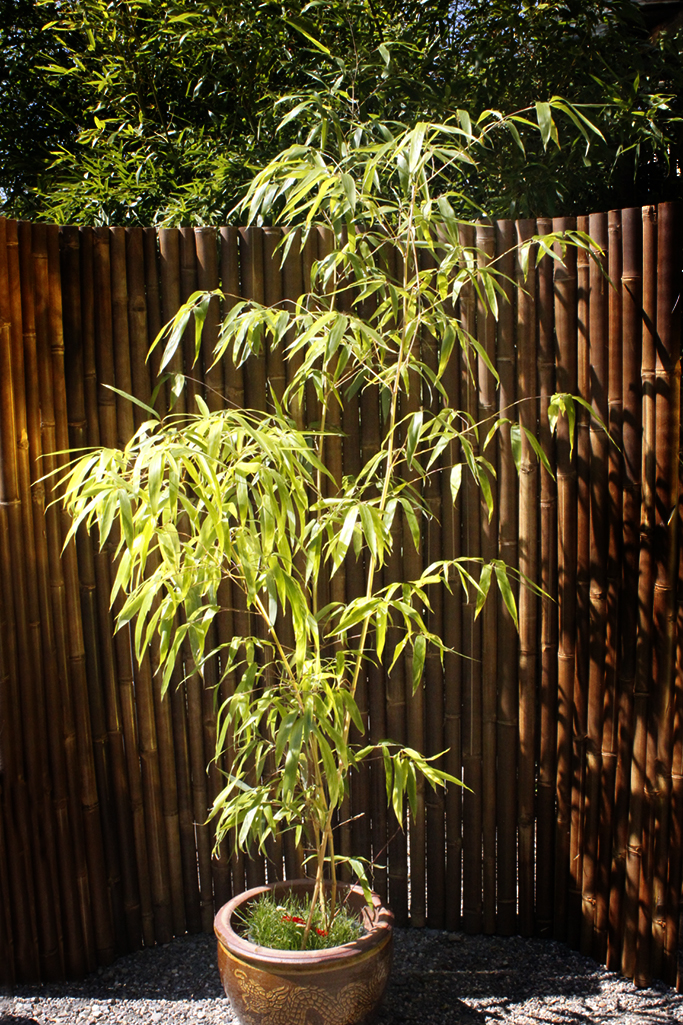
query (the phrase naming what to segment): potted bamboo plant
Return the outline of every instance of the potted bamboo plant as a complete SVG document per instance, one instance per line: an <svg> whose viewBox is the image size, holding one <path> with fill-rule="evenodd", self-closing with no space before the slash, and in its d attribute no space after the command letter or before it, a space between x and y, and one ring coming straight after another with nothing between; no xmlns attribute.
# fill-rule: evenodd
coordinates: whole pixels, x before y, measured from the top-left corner
<svg viewBox="0 0 683 1025"><path fill-rule="evenodd" d="M466 244L452 203L460 175L493 130L515 129L515 120L488 113L476 126L463 113L447 124L343 124L317 101L298 107L297 116L317 119L306 143L288 148L254 177L241 209L249 222L284 224L283 254L323 224L327 254L314 262L305 294L295 303L273 307L230 296L214 359L230 351L236 362L283 348L287 368L285 393L271 395L268 410L212 409L198 396L196 413L160 418L153 410L125 449L90 452L73 463L63 486L73 530L97 528L101 545L118 530L118 567L111 600L123 592L118 628L133 621L137 658L154 644L165 690L179 659L201 670L211 659L230 686L218 703L217 758L231 754L225 784L212 809L217 837L247 852L289 832L306 856L307 879L292 886L310 897L296 923L298 950L273 950L253 941L240 925L257 894L241 894L218 913L216 923L223 980L238 1015L245 1023L305 1021L310 1007L325 1021L348 1025L369 1015L382 997L391 959L391 915L369 890L367 865L341 849L336 837L351 776L367 760L384 767L388 802L402 826L405 800L414 810L420 786L460 785L440 760L386 738L372 743L357 700L359 685L373 660L390 670L399 658L410 660L413 689L420 687L428 646L444 656L443 640L429 631L426 612L435 587L461 587L475 595L478 612L494 579L514 621L517 615L509 571L500 560L486 564L466 558L435 562L414 578L383 583L381 571L395 544L397 518L403 522L403 547L417 546L429 512L425 487L436 472L448 473L454 502L465 474L471 477L490 511L494 468L486 458L486 438L502 421L480 424L453 406L445 381L451 355L461 349L495 375L487 354L462 325L457 306L463 289L471 289L494 316L502 289L497 270ZM345 405L371 390L381 409L381 442L361 467L341 472L342 414ZM157 341L163 346L162 369L169 365L185 331L195 323L198 358L202 324L215 294L194 294ZM211 625L220 611L226 580L248 614L249 631L218 647ZM359 937L331 948L310 950L312 936L330 932L341 905L363 920ZM363 581L356 597L349 598L335 583L351 559ZM530 240L522 260L533 250L547 253L559 239ZM340 870L361 881L355 889L340 881ZM291 884L275 884L275 905ZM538 120L542 132L548 129L549 107Z"/></svg>

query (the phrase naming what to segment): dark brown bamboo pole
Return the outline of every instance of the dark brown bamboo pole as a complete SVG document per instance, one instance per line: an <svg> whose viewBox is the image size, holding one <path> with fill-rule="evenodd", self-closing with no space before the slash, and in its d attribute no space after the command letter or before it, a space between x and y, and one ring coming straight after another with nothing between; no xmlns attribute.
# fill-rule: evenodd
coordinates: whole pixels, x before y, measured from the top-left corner
<svg viewBox="0 0 683 1025"><path fill-rule="evenodd" d="M498 662L497 639L497 604L494 592L482 611L482 662L481 666L482 688L482 824L483 846L483 931L488 934L494 933L496 928L496 838L497 692L497 666ZM478 362L478 397L480 429L485 436L497 418L498 401L495 378L480 355ZM498 507L496 478L490 478L494 509L491 515L482 495L480 499L481 555L485 564L498 556ZM480 295L477 304L477 338L492 365L496 366L496 324L494 316ZM488 224L478 224L476 230L477 260L480 267L487 267L495 257L495 227ZM495 436L483 453L495 468L497 464L497 440Z"/></svg>
<svg viewBox="0 0 683 1025"><path fill-rule="evenodd" d="M281 306L283 298L283 278L281 266L282 251L278 248L282 239L282 229L275 227L262 228L263 240L264 287L264 301L267 306ZM267 377L269 391L281 402L286 382L286 376L283 346L272 347L269 345L267 353Z"/></svg>
<svg viewBox="0 0 683 1025"><path fill-rule="evenodd" d="M53 546L52 559L55 569L64 579L69 686L63 686L61 695L67 729L64 746L71 755L70 777L72 781L73 804L78 803L78 817L74 816L74 863L77 867L80 912L90 968L109 962L116 956L116 945L111 906L107 890L110 865L106 841L114 839L115 827L107 797L109 783L106 760L106 727L93 634L85 638L83 620L89 613L88 625L95 627L95 611L92 590L82 593L75 545L70 544L63 552L59 563L59 546L69 528L68 517L61 511L61 531ZM65 468L68 458L66 451L72 443L82 448L85 444L80 301L79 231L64 229L64 268L60 266L60 238L58 229L51 225L47 230L47 267L49 283L49 342L52 373L45 395L41 396L43 415L54 416L55 425L53 445L58 455L48 457L49 463ZM64 331L67 335L69 380L65 379ZM73 411L79 425L73 430L68 421ZM42 530L35 534L40 545Z"/></svg>
<svg viewBox="0 0 683 1025"><path fill-rule="evenodd" d="M666 932L668 859L670 831L671 772L674 695L675 587L678 562L678 473L680 429L680 343L681 207L675 203L663 203L658 207L657 278L656 422L655 536L654 545L656 565L653 604L653 620L656 639L652 670L655 693L653 708L656 733L654 766L648 765L648 775L653 787L654 834L653 838L652 935L651 961L642 976L639 944L637 984L649 983L650 977L661 977Z"/></svg>
<svg viewBox="0 0 683 1025"><path fill-rule="evenodd" d="M85 434L87 445L95 447L99 445L100 437L98 407L98 387L95 348L95 290L94 275L95 267L94 248L95 240L93 228L79 228L80 248L81 312L81 327L83 342L83 380L85 415Z"/></svg>
<svg viewBox="0 0 683 1025"><path fill-rule="evenodd" d="M76 539L85 671L91 725L94 767L102 831L102 844L106 875L102 889L106 899L111 931L112 955L125 944L117 941L125 935L121 913L120 864L115 813L112 796L113 781L109 755L103 684L99 653L93 543L86 531L80 531ZM81 239L79 229L74 227L61 229L61 275L63 306L64 362L69 446L77 452L87 445L87 428L85 404L84 351L84 318L82 308L81 269ZM81 914L91 915L87 875L79 873L79 877L84 877L84 888L80 893ZM76 848L83 848L82 838L75 842Z"/></svg>
<svg viewBox="0 0 683 1025"><path fill-rule="evenodd" d="M253 226L239 229L240 247L240 256L241 294L246 298L262 304L265 299L263 232L261 228ZM244 367L245 404L247 408L265 410L267 406L266 363L265 354L251 358Z"/></svg>
<svg viewBox="0 0 683 1025"><path fill-rule="evenodd" d="M78 900L75 862L69 818L80 810L70 805L61 727L61 702L50 625L44 618L49 602L49 589L39 585L39 555L34 534L25 393L23 353L19 333L15 332L14 338L19 344L12 345L10 284L5 221L0 226L0 353L2 382L5 386L1 395L6 452L5 473L10 484L14 478L25 541L27 598L34 631L34 643L39 646L38 665L43 674L47 737L49 745L48 785L52 791L52 805L54 809L55 847L61 900L56 907L63 917L65 969L72 972L84 972L86 963ZM6 711L6 724L0 724L3 736L0 747L5 743L10 714ZM76 821L73 826L76 832L80 823ZM47 602L40 601L47 593Z"/></svg>
<svg viewBox="0 0 683 1025"><path fill-rule="evenodd" d="M576 628L572 762L572 791L570 845L570 874L567 939L570 945L578 946L580 936L582 879L583 823L582 812L584 803L586 726L588 681L589 540L590 508L589 473L590 463L590 444L589 415L583 407L577 409L576 424L577 474L577 552L576 575ZM589 325L590 285L590 260L584 249L577 252L577 319L578 327L577 350L577 392L586 401L590 400ZM589 225L587 217L578 217L577 230L588 233Z"/></svg>
<svg viewBox="0 0 683 1025"><path fill-rule="evenodd" d="M218 298L214 297L209 305L202 335L202 355L204 370L205 398L211 411L222 408L224 393L223 363L214 364L214 350L218 340L220 313L220 306ZM218 248L216 228L206 226L195 228L195 239L197 258L197 284L200 291L216 290L219 286Z"/></svg>
<svg viewBox="0 0 683 1025"><path fill-rule="evenodd" d="M621 479L622 421L622 305L621 300L622 254L621 211L610 211L608 218L609 245L608 260L608 274L614 285L608 288L609 325L608 346L608 403L610 436L614 443L608 447L608 531L605 660L600 823L598 842L598 865L594 946L595 956L604 963L607 955L611 865L612 859L616 771L618 750L618 655L619 593L621 581L622 500Z"/></svg>
<svg viewBox="0 0 683 1025"><path fill-rule="evenodd" d="M2 457L0 476L0 617L2 621L4 654L7 673L2 679L3 710L6 717L2 746L8 789L5 821L12 838L9 862L17 973L24 977L38 980L41 970L37 910L39 891L35 881L31 806L31 790L27 776L28 752L22 729L22 679L19 666L24 649L23 640L26 631L21 612L17 612L14 605L13 566L17 554L13 552L11 526L17 511L12 511L12 481L8 480L7 465L12 466L14 440L7 460L4 455L3 432L0 429L0 453ZM3 350L10 346L13 358L23 350L22 306L16 222L0 219L0 245L7 269L6 283L3 273L0 324Z"/></svg>
<svg viewBox="0 0 683 1025"><path fill-rule="evenodd" d="M515 932L517 913L517 844L516 801L518 704L517 666L518 662L518 638L515 624L501 598L498 603L498 647L497 770L497 931L503 935L511 935ZM505 297L500 306L497 343L497 368L499 375L498 404L501 418L516 420L516 382L514 248L516 241L514 223L507 220L498 220L496 224L496 267L500 271ZM512 571L517 567L518 553L518 479L512 451L510 425L506 423L500 428L498 450L498 540L499 556ZM518 596L514 579L510 578L513 593Z"/></svg>
<svg viewBox="0 0 683 1025"><path fill-rule="evenodd" d="M178 228L163 228L158 230L159 252L161 315L162 325L166 325L175 315L181 304L180 255L180 236ZM175 400L171 391L173 375L186 373L183 355L183 345L179 345L165 369L165 373L172 376L166 387L167 409L171 407L177 413L185 413L188 409L186 389Z"/></svg>
<svg viewBox="0 0 683 1025"><path fill-rule="evenodd" d="M652 609L654 582L654 559L652 545L654 525L655 447L655 361L657 314L657 212L655 207L647 206L642 208L643 246L642 344L641 367L642 393L642 446L640 540L638 590L638 613L634 697L633 753L631 771L625 892L623 910L623 932L622 973L631 978L635 975L640 913L649 920L650 909L644 906L639 911L641 871L644 840L643 825L649 813L649 806L644 793L648 737L648 713L652 642Z"/></svg>
<svg viewBox="0 0 683 1025"><path fill-rule="evenodd" d="M123 899L128 949L135 949L140 945L142 925L131 800L128 777L127 752L124 742L123 716L118 681L117 649L112 639L114 626L109 607L109 597L111 585L109 548L105 548L96 558L96 572L100 639L106 683L107 724L115 770L117 815L120 841ZM110 242L109 229L95 228L93 234L94 349L94 366L90 366L90 353L84 352L87 379L96 369L97 379L97 408L99 427L99 442L109 447L116 447L118 434L114 393L104 385L115 385L115 369L113 347ZM89 410L89 417L95 410Z"/></svg>
<svg viewBox="0 0 683 1025"><path fill-rule="evenodd" d="M10 392L0 403L3 418L2 429L7 441L3 444L5 486L12 551L12 573L22 698L21 705L27 758L26 765L32 816L33 844L39 848L34 864L39 914L38 919L42 978L57 978L63 973L60 894L56 883L53 811L50 805L50 781L47 760L47 727L39 626L39 610L29 604L26 580L26 541L21 520L21 507L16 469L16 458L12 441L13 404ZM46 369L36 358L37 317L46 335L47 285L39 290L33 273L40 268L46 270L46 254L34 263L30 223L21 222L19 226L19 254L21 269L21 314L25 349L32 350L31 364L39 370L30 374L32 387L27 396L30 454L32 475L36 480L46 471L40 460L42 450L39 373L49 373L49 355L45 354ZM12 378L3 373L3 385L11 390ZM40 487L34 494L34 502L41 502L42 496ZM43 917L43 904L49 902L47 914ZM49 523L54 527L54 514ZM36 310L34 294L38 300ZM41 233L44 241L44 226Z"/></svg>
<svg viewBox="0 0 683 1025"><path fill-rule="evenodd" d="M594 417L590 426L590 520L589 665L585 770L586 780L583 813L584 825L583 842L581 951L587 954L592 951L596 909L596 884L601 794L600 789L602 766L601 758L604 694L606 604L607 576L606 556L608 544L608 438ZM608 284L594 258L590 267L589 353L591 368L591 404L593 412L605 425L608 420L608 377L607 354L608 330ZM590 217L589 230L592 238L603 251L608 250L607 215L597 214Z"/></svg>
<svg viewBox="0 0 683 1025"><path fill-rule="evenodd" d="M636 644L638 617L637 603L631 599L638 591L638 567L641 473L641 422L642 246L642 210L638 207L622 210L622 388L623 404L622 427L622 488L621 593L623 597L619 604L618 709L618 746L615 785L615 800L607 965L613 971L620 970L623 939L623 915L630 795Z"/></svg>
<svg viewBox="0 0 683 1025"><path fill-rule="evenodd" d="M536 695L538 598L529 588L521 587L519 597L519 741L518 764L518 823L519 923L521 935L532 935L534 930L534 865ZM517 264L517 364L519 424L522 429L519 496L519 571L533 581L537 581L538 563L537 545L538 541L537 511L538 507L538 461L525 431L536 435L538 415L536 353L535 349L536 289L534 262L530 256L528 274L524 280L519 258ZM531 220L517 221L517 243L521 244L535 233L535 222Z"/></svg>
<svg viewBox="0 0 683 1025"><path fill-rule="evenodd" d="M426 811L427 867L427 923L430 928L444 929L446 909L446 867L445 804L443 791L427 787L425 799ZM438 652L431 645L427 650L424 669L425 729L426 752L431 757L444 751L444 684L441 660ZM424 483L424 499L429 512L424 528L424 558L426 566L442 558L441 459L432 466ZM443 635L443 588L439 585L430 588L431 610L426 611L426 626L440 639ZM438 343L434 337L425 332L422 339L422 356L425 366L436 376L439 363ZM439 396L435 390L425 389L424 404L427 415L438 415L440 408ZM421 259L422 271L431 271L436 278L436 260L426 252ZM438 764L441 768L444 761L440 759Z"/></svg>
<svg viewBox="0 0 683 1025"><path fill-rule="evenodd" d="M162 327L160 284L160 259L157 230L153 228L143 228L144 278L146 301L149 355L148 360L152 393L155 397L154 407L161 416L166 412L166 390L159 381L159 371L163 348L161 344L151 348Z"/></svg>
<svg viewBox="0 0 683 1025"><path fill-rule="evenodd" d="M683 545L679 543L679 558L677 590L676 656L674 688L674 711L672 759L671 823L665 946L663 962L663 975L668 984L680 989L678 948L681 914L681 884L682 874L681 852L683 844ZM679 465L679 532L682 510L682 491Z"/></svg>
<svg viewBox="0 0 683 1025"><path fill-rule="evenodd" d="M558 572L558 670L556 794L557 820L555 843L554 934L556 939L565 939L567 931L567 895L569 876L572 770L572 728L575 663L577 512L576 499L576 467L575 438L571 438L567 418L562 417L557 427ZM558 391L575 395L577 390L577 258L575 249L571 246L566 252L563 264L556 263L554 274L556 353L556 384ZM574 218L555 218L553 222L553 231L573 230L576 226Z"/></svg>
<svg viewBox="0 0 683 1025"><path fill-rule="evenodd" d="M3 784L4 762L0 771L0 904L1 908L0 913L0 984L4 986L14 986L16 982L16 968L14 952L14 937L11 918L11 898L9 888L10 875L8 853L5 832L4 815L7 798ZM1 637L0 640L0 676L6 676L6 669ZM0 716L4 716L4 710L0 703ZM2 688L0 683L0 693Z"/></svg>
<svg viewBox="0 0 683 1025"><path fill-rule="evenodd" d="M556 824L555 805L558 686L557 555L557 491L555 478L542 465L539 470L540 478L540 584L545 594L541 601L540 648L540 720L537 812L536 929L540 936L551 936L553 929L554 841ZM538 383L540 398L539 441L551 467L556 467L555 448L547 413L548 403L555 390L554 301L553 259L546 255L538 267L537 313L538 327ZM543 235L552 232L552 220L538 218L537 232Z"/></svg>
<svg viewBox="0 0 683 1025"><path fill-rule="evenodd" d="M194 395L203 393L203 372L201 351L197 355L196 348L194 324L190 323L184 333L182 342L186 380L186 409L193 414L198 411ZM194 229L188 226L179 228L180 268L180 299L184 304L197 289L197 266Z"/></svg>
<svg viewBox="0 0 683 1025"><path fill-rule="evenodd" d="M221 285L224 296L223 310L224 316L242 294L240 279L240 255L238 247L238 230L230 226L220 229L220 265ZM227 612L218 619L219 634L223 640L230 640L233 634L244 636L248 628L244 598L239 589L225 582L222 588L222 603ZM226 405L232 408L244 408L244 375L242 366L236 367L231 352L223 360ZM245 886L245 859L242 852L234 851L231 856L232 886L233 893L243 892ZM223 700L234 690L234 680L230 678L223 681L222 694ZM230 763L229 750L224 765L229 771ZM233 844L230 838L227 843Z"/></svg>
<svg viewBox="0 0 683 1025"><path fill-rule="evenodd" d="M463 845L463 929L469 933L479 933L482 928L482 736L481 630L479 621L475 619L476 595L472 590L462 606L463 653L467 656L463 669L463 731L462 736L463 780L469 790L464 792L462 825ZM477 560L480 556L480 491L465 469L463 483L463 556ZM479 420L477 383L475 377L477 364L470 345L463 351L460 397L463 409L476 424ZM469 337L476 337L476 297L472 285L467 284L460 294L460 323ZM464 225L461 229L461 244L471 251L477 242L474 225ZM468 438L476 455L479 451L478 440L470 430Z"/></svg>
<svg viewBox="0 0 683 1025"><path fill-rule="evenodd" d="M136 714L136 686L131 651L130 629L126 628L115 633L115 642L120 700L125 743L140 897L143 937L146 946L154 944L154 921L148 845L146 828L147 810L145 805L140 754L140 723ZM117 392L131 393L132 384L128 322L128 297L125 244L125 228L112 227L110 231L110 252L113 344L114 348L114 372L117 391L116 402L117 443L120 448L124 447L134 434L133 404ZM113 606L114 616L118 615L123 603L123 595L118 595ZM112 575L116 570L112 564Z"/></svg>
<svg viewBox="0 0 683 1025"><path fill-rule="evenodd" d="M128 330L130 342L130 362L132 393L137 398L149 405L151 398L150 366L147 360L149 348L149 331L145 282L144 239L144 229L137 227L126 228L125 241L126 263L126 275L128 295ZM149 415L136 404L133 410L135 428L137 429L142 421L149 419Z"/></svg>

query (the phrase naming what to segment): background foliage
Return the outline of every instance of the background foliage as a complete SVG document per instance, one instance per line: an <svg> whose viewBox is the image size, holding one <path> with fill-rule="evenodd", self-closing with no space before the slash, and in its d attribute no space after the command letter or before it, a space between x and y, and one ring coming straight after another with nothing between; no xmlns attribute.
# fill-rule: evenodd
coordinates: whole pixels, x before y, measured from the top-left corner
<svg viewBox="0 0 683 1025"><path fill-rule="evenodd" d="M351 95L361 119L440 120L462 108L477 116L488 107L508 114L557 95L581 105L605 136L586 156L584 140L560 131L562 150L521 129L521 141L502 133L468 176L467 195L488 214L519 216L553 215L672 198L680 192L681 131L679 94L683 91L680 29L650 39L637 6L629 0L428 0L356 0L261 2L257 0L5 0L0 15L0 186L5 213L66 222L126 224L224 222L253 173L301 131L297 120L276 131L285 112L301 98L319 96L321 104L345 110Z"/></svg>

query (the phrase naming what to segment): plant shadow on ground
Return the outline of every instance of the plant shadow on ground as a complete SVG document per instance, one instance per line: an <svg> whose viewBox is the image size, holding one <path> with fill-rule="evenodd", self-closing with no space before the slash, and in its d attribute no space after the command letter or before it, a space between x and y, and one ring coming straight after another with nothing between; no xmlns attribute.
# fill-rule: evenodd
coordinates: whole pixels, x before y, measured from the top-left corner
<svg viewBox="0 0 683 1025"><path fill-rule="evenodd" d="M418 931L396 930L394 964L388 991L378 1017L378 1025L477 1025L512 1021L532 1025L609 1025L626 1020L632 1025L667 1025L683 1021L683 996L660 984L638 993L628 981L607 972L595 962L554 941L514 937L466 936L430 930ZM131 954L77 982L17 987L12 995L26 999L51 999L139 1001L219 1000L224 998L217 968L215 939L208 934L181 937L163 948L152 948ZM35 1019L17 1010L13 1014L0 1008L0 1025L31 1025Z"/></svg>

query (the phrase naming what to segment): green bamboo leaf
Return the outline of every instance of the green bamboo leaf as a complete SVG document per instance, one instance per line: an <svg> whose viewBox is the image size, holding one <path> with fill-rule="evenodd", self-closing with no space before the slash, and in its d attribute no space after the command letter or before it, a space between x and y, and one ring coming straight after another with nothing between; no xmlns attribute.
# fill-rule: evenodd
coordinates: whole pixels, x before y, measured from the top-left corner
<svg viewBox="0 0 683 1025"><path fill-rule="evenodd" d="M412 677L413 693L415 693L421 681L424 666L426 651L426 637L422 634L418 634L413 644Z"/></svg>

